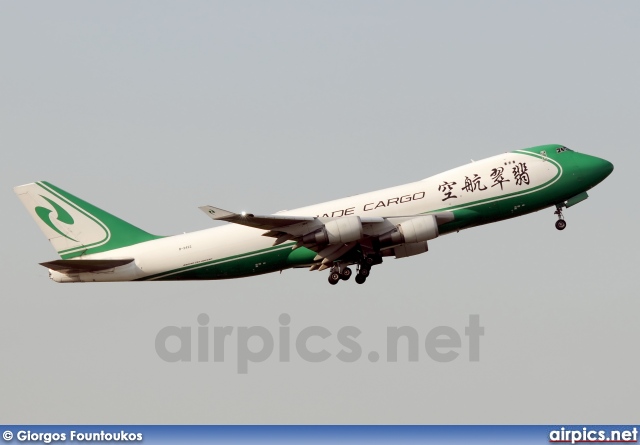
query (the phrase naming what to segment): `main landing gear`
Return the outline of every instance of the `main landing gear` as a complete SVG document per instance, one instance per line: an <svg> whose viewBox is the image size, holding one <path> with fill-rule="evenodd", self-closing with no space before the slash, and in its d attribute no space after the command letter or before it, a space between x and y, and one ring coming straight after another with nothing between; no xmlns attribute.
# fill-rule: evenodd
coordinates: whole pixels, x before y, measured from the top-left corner
<svg viewBox="0 0 640 445"><path fill-rule="evenodd" d="M556 221L555 226L557 230L563 230L566 228L567 224L563 217L562 208L563 206L564 208L564 203L562 204L557 204L556 206L557 210L553 213L558 216L558 220Z"/></svg>
<svg viewBox="0 0 640 445"><path fill-rule="evenodd" d="M377 258L371 255L369 256L365 256L358 264L358 272L355 279L356 283L361 284L365 283L366 279L370 275L371 267L376 264L378 264L382 262L381 258Z"/></svg>
<svg viewBox="0 0 640 445"><path fill-rule="evenodd" d="M356 283L361 284L365 283L366 279L369 275L370 271L370 269L363 269L361 268L357 274L355 278Z"/></svg>
<svg viewBox="0 0 640 445"><path fill-rule="evenodd" d="M371 267L382 262L382 257L378 255L369 255L367 256L363 256L361 260L357 263L357 273L355 277L356 283L361 284L365 283L366 279L370 275ZM330 284L334 285L343 280L345 281L351 278L352 271L346 264L340 263L334 263L333 267L331 268L328 280Z"/></svg>
<svg viewBox="0 0 640 445"><path fill-rule="evenodd" d="M333 285L337 284L341 280L345 280L343 281L349 280L352 274L352 270L348 267L342 266L339 264L335 264L331 269L330 274L328 279L329 283Z"/></svg>

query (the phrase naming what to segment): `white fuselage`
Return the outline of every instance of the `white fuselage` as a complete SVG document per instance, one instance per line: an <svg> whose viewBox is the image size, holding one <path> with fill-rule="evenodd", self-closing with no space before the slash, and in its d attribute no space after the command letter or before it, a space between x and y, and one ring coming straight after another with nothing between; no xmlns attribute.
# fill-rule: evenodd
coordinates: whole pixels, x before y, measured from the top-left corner
<svg viewBox="0 0 640 445"><path fill-rule="evenodd" d="M283 212L277 215L336 217L352 215L381 217L406 216L464 208L478 201L501 201L507 195L518 191L523 194L542 185L550 186L561 168L558 164L528 153L510 152L462 166L420 181ZM80 257L84 259L104 259L135 258L133 263L106 271L68 275L51 271L52 279L62 282L89 281L127 281L151 276L162 277L165 272L169 276L174 271L186 268L194 268L214 260L251 258L254 253L272 247L275 239L262 236L264 230L232 224L224 226L163 238L97 254ZM529 183L517 182L510 171L522 163L526 163ZM496 182L496 171L499 167L503 169L502 181ZM292 249L291 243L285 243L272 249ZM260 273L260 264L256 264L256 273ZM279 269L291 267L284 264ZM273 271L273 264L266 271Z"/></svg>

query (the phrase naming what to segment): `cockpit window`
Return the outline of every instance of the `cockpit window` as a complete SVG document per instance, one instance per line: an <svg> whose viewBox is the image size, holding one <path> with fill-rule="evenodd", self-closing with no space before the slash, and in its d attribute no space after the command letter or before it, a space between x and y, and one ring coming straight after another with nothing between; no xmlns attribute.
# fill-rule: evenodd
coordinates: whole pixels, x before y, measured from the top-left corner
<svg viewBox="0 0 640 445"><path fill-rule="evenodd" d="M557 154L558 153L561 153L566 151L571 152L574 150L569 149L566 147L563 146L556 149Z"/></svg>

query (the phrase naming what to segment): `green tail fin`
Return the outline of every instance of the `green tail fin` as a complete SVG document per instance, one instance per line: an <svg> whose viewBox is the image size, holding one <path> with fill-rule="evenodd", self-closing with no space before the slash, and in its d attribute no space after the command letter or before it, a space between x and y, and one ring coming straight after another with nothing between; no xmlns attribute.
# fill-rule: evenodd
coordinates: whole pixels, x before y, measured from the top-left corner
<svg viewBox="0 0 640 445"><path fill-rule="evenodd" d="M63 259L67 259L116 249L156 239L161 237L150 234L82 200L47 182L43 181L16 187L14 190L40 228Z"/></svg>

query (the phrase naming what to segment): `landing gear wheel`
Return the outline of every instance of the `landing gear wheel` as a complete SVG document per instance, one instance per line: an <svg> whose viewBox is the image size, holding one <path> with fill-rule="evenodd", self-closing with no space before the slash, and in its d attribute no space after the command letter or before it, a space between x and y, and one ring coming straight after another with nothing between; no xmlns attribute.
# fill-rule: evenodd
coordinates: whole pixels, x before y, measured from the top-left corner
<svg viewBox="0 0 640 445"><path fill-rule="evenodd" d="M559 230L563 230L566 228L567 224L563 217L563 215L562 208L566 205L562 204L556 204L556 208L557 210L553 214L557 215L558 219L555 224L556 229Z"/></svg>
<svg viewBox="0 0 640 445"><path fill-rule="evenodd" d="M370 273L370 269L366 268L361 268L358 274L364 277L368 277Z"/></svg>
<svg viewBox="0 0 640 445"><path fill-rule="evenodd" d="M328 280L330 284L334 285L338 283L340 280L340 275L336 272L332 272L329 276Z"/></svg>
<svg viewBox="0 0 640 445"><path fill-rule="evenodd" d="M345 281L349 280L350 279L352 275L352 271L351 269L347 267L348 268L343 269L341 275L340 273L340 278Z"/></svg>
<svg viewBox="0 0 640 445"><path fill-rule="evenodd" d="M557 230L563 230L566 228L567 224L565 220L561 219L560 219L556 221L555 226Z"/></svg>
<svg viewBox="0 0 640 445"><path fill-rule="evenodd" d="M356 283L361 284L365 283L367 277L361 274L357 274L355 278Z"/></svg>

